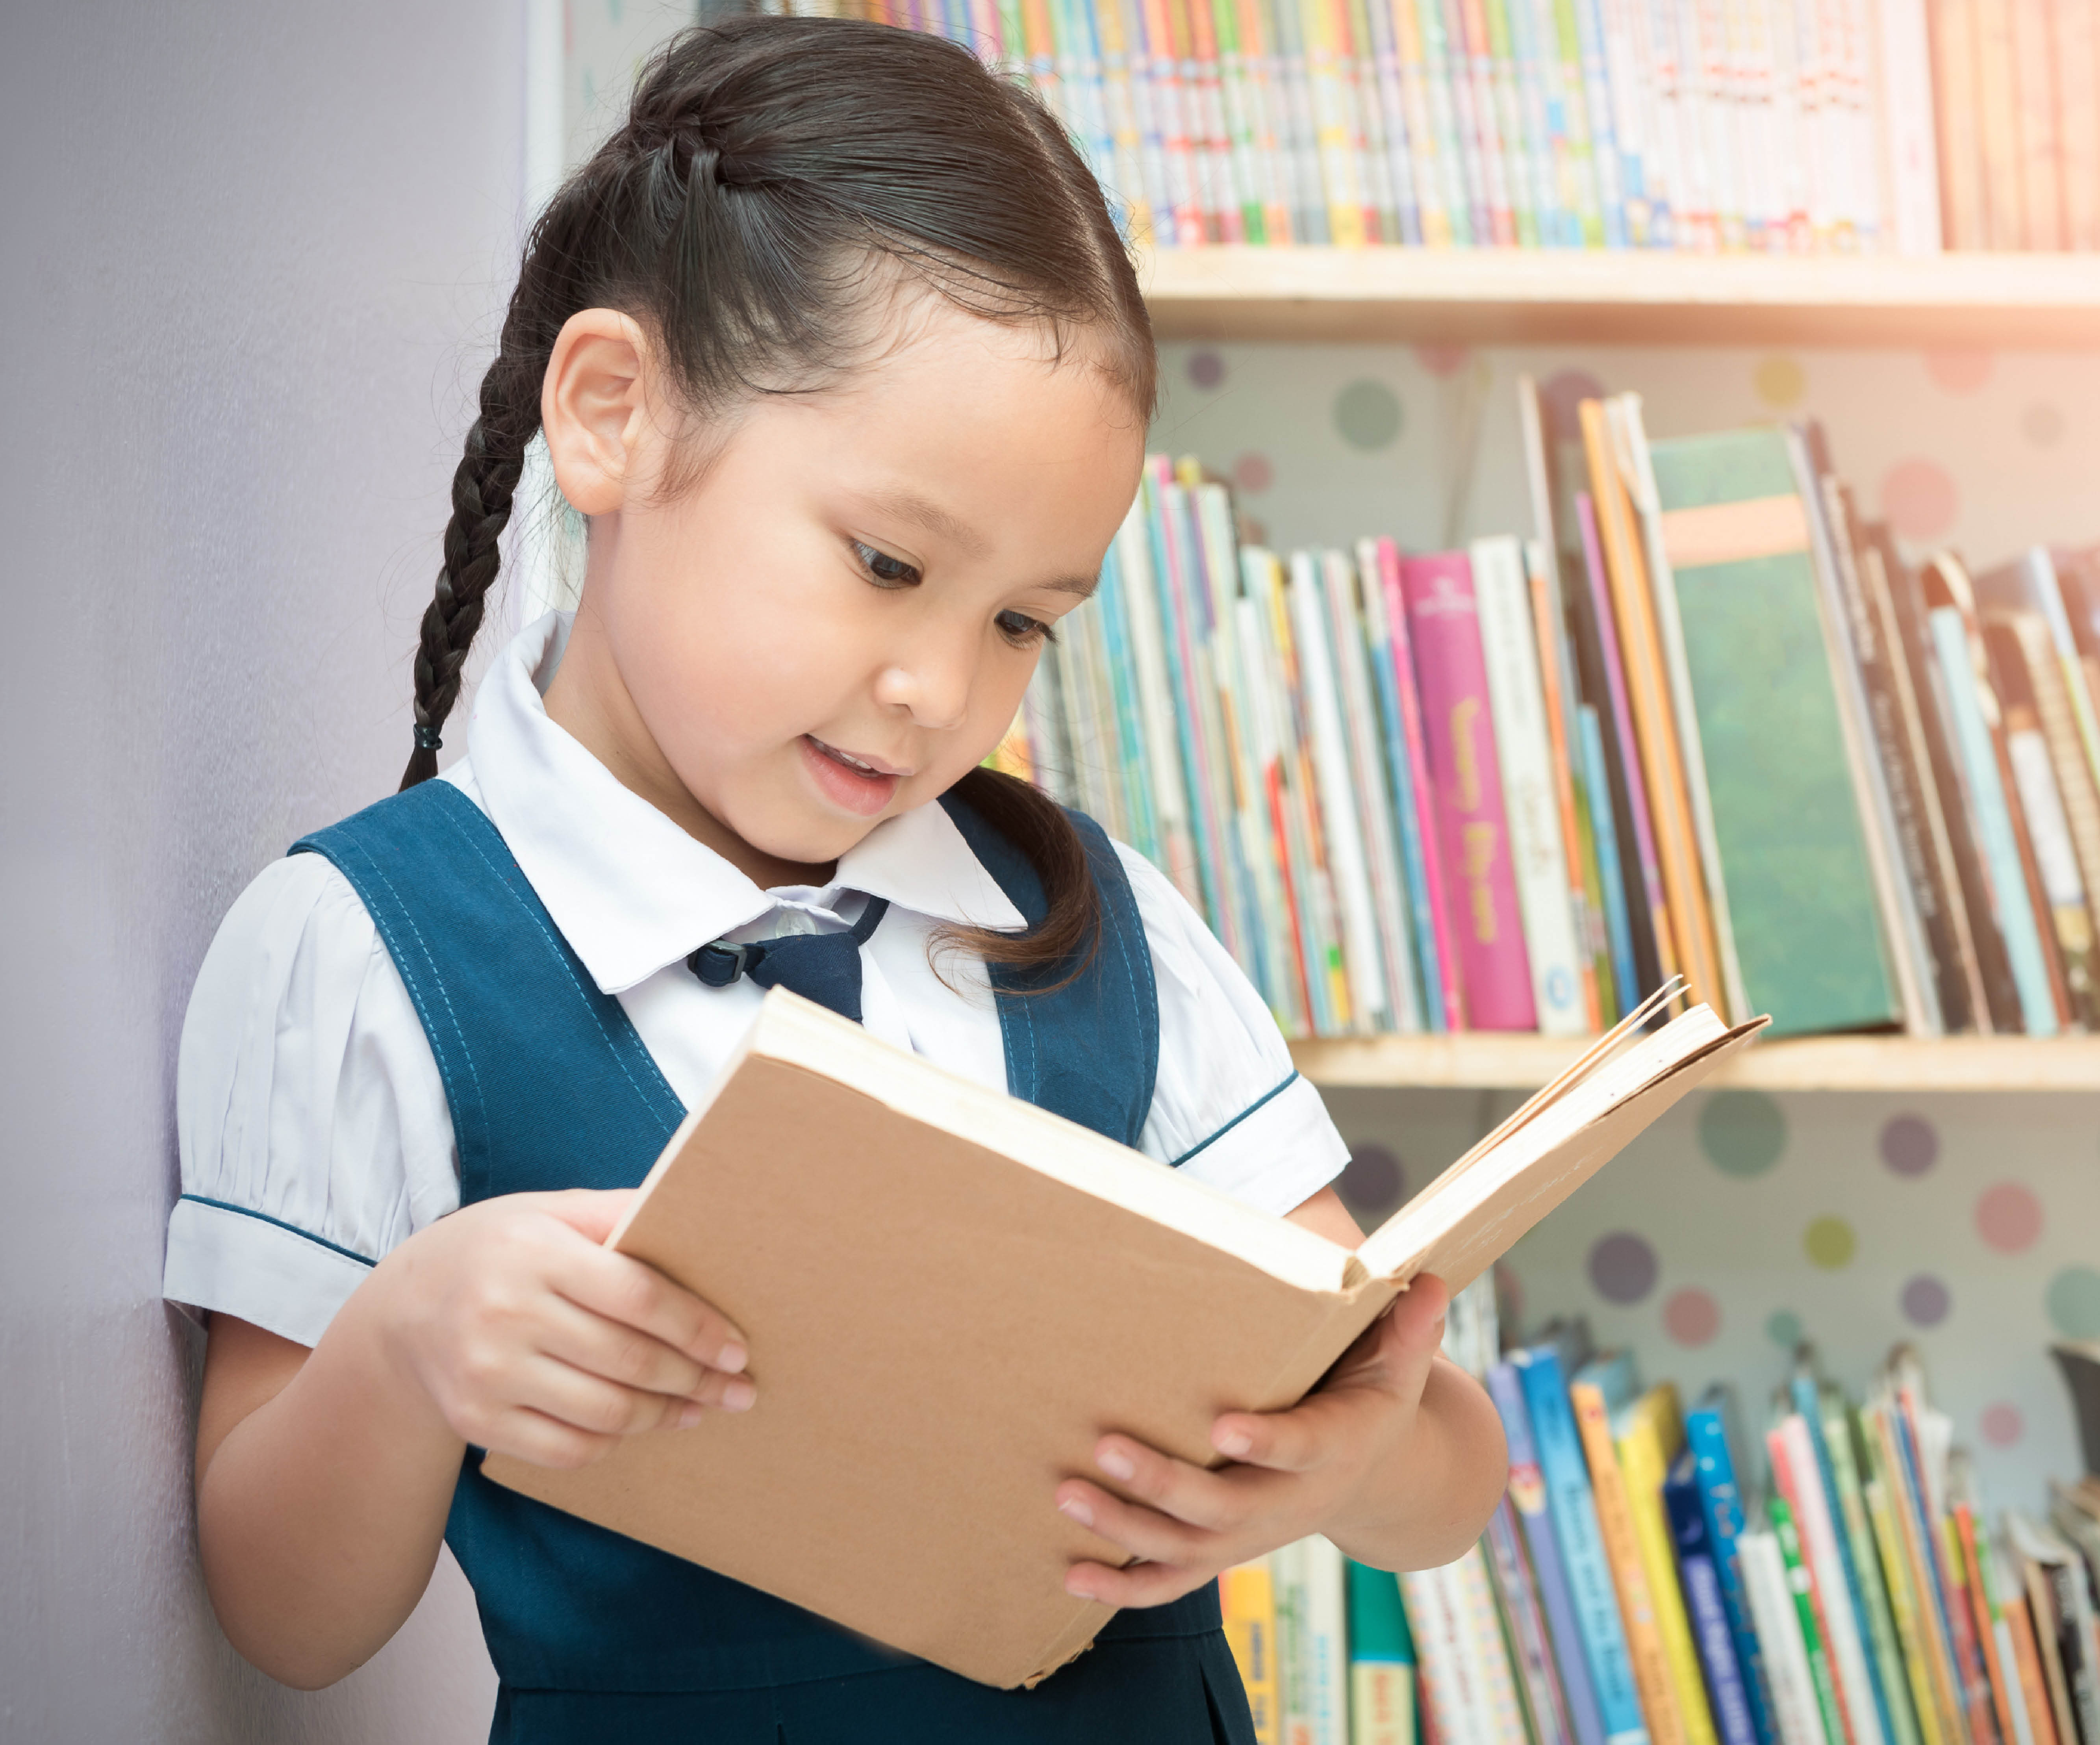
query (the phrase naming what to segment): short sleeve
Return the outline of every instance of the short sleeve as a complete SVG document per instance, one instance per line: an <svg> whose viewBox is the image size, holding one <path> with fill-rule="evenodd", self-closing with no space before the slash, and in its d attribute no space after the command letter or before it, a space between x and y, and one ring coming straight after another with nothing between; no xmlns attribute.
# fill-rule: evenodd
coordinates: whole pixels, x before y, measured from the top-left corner
<svg viewBox="0 0 2100 1745"><path fill-rule="evenodd" d="M321 855L302 853L274 863L247 888L225 918L200 970L184 1021L176 1080L182 1194L170 1217L163 1294L188 1308L224 1312L311 1346L343 1302L388 1250L459 1204L458 1173L442 1080L407 992L363 906L341 874Z"/></svg>
<svg viewBox="0 0 2100 1745"><path fill-rule="evenodd" d="M1158 868L1133 850L1118 843L1151 948L1159 1005L1160 1058L1152 1107L1139 1148L1257 1208L1279 1214L1290 1211L1336 1178L1348 1161L1348 1150L1314 1087L1295 1072L1286 1043L1260 994L1189 904Z"/></svg>

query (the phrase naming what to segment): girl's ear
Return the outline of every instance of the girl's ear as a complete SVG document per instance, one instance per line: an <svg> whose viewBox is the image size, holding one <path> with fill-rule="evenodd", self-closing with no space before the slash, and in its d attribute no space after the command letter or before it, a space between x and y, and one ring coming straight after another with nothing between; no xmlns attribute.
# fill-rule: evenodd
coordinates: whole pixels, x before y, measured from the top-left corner
<svg viewBox="0 0 2100 1745"><path fill-rule="evenodd" d="M639 481L637 475L648 413L646 390L646 342L640 325L623 312L591 307L569 316L552 347L543 381L540 417L556 480L568 504L588 517L619 509Z"/></svg>

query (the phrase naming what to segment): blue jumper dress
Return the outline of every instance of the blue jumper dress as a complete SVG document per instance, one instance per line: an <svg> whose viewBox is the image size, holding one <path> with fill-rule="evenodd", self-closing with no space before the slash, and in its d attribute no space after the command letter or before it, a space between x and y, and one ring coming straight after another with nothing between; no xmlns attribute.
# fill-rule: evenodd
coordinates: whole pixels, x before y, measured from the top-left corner
<svg viewBox="0 0 2100 1745"><path fill-rule="evenodd" d="M455 1493L446 1538L472 1584L500 1684L491 1745L1255 1745L1248 1703L1224 1637L1214 1584L1170 1605L1118 1613L1092 1649L1032 1690L999 1691L877 1646L765 1593L527 1499L481 1477L479 1450L469 1449ZM293 845L329 858L356 890L407 986L439 1067L452 1119L465 1204L514 1192L638 1186L685 1112L616 999L598 991L484 813L450 783L430 780ZM1074 982L1041 993L1061 973L991 970L1012 1093L1133 1145L1150 1107L1159 1037L1149 951L1126 874L1099 827L1074 814L1092 868L1103 920L1099 950ZM1032 926L1048 907L1030 864L964 803L942 801L985 866Z"/></svg>

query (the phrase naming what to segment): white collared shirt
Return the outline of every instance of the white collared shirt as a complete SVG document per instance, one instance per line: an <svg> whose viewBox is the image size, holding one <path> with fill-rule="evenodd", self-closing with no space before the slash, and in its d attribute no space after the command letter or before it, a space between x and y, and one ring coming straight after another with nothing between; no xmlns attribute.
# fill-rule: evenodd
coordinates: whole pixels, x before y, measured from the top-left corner
<svg viewBox="0 0 2100 1745"><path fill-rule="evenodd" d="M235 902L201 965L183 1029L176 1090L183 1194L171 1216L163 1291L178 1304L225 1312L310 1346L378 1257L460 1204L460 1183L450 1115L438 1067L406 989L361 902L328 859L309 853L272 863ZM710 941L848 927L871 897L891 908L862 949L863 1023L876 1036L993 1088L1007 1089L997 1009L982 976L953 951L929 963L929 946L943 924L1017 929L1025 923L938 803L887 819L840 859L829 886L762 889L621 784L546 713L540 698L567 643L567 616L551 614L520 634L494 661L475 698L466 757L445 775L489 815L547 910L601 991L617 997L674 1092L690 1106L712 1081L754 1016L763 992L747 980L708 989L686 967L688 954ZM1168 880L1136 852L1118 844L1149 939L1158 991L1161 1058L1141 1150L1252 1205L1278 1214L1297 1206L1339 1174L1348 1153L1312 1085L1295 1076L1286 1045L1258 994Z"/></svg>

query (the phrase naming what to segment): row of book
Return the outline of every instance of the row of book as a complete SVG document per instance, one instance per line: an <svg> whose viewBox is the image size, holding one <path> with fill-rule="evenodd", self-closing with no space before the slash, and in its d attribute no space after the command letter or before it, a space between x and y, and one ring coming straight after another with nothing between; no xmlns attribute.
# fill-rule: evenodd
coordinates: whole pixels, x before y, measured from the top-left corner
<svg viewBox="0 0 2100 1745"><path fill-rule="evenodd" d="M1534 527L1444 554L1405 554L1388 538L1282 555L1238 540L1230 493L1193 461L1154 457L1105 563L1096 603L1067 618L999 756L1154 859L1206 917L1293 1036L1489 1029L1594 1033L1674 974L1732 1022L1770 1013L1780 1034L1862 1029L2054 1034L2100 1022L2100 557L2040 550L1973 579L1953 554L1906 564L1886 527L1862 522L1813 427L1768 427L1651 442L1637 395L1583 402L1564 425L1548 419L1529 379L1518 384Z"/></svg>
<svg viewBox="0 0 2100 1745"><path fill-rule="evenodd" d="M2094 0L1932 0L1930 11L1943 238L1950 249L2100 250L2100 5Z"/></svg>
<svg viewBox="0 0 2100 1745"><path fill-rule="evenodd" d="M1939 133L1997 175L2001 98L1994 15L2018 9L1974 0L1976 50L1944 28L1934 42L1926 12L1951 0L807 0L953 38L1030 80L1062 120L1139 240L1178 248L1220 243L1937 252L1943 233L1935 104L1956 106ZM2050 139L2070 142L2100 68L2089 64L2083 83L2066 75L2049 86ZM2058 197L2085 198L2091 178L2065 164ZM1949 183L1969 198L1966 157Z"/></svg>
<svg viewBox="0 0 2100 1745"><path fill-rule="evenodd" d="M1294 1745L2095 1745L2100 1727L2100 1478L2055 1489L2047 1522L2009 1511L1990 1526L1947 1418L1930 1406L1915 1357L1899 1349L1860 1404L1818 1377L1806 1355L1775 1400L1754 1469L1745 1463L1726 1389L1713 1388L1687 1413L1668 1384L1642 1390L1626 1355L1586 1356L1580 1329L1567 1329L1484 1367L1510 1443L1510 1488L1481 1542L1452 1566L1392 1578L1350 1563L1316 1540L1225 1575L1221 1597L1262 1740Z"/></svg>

